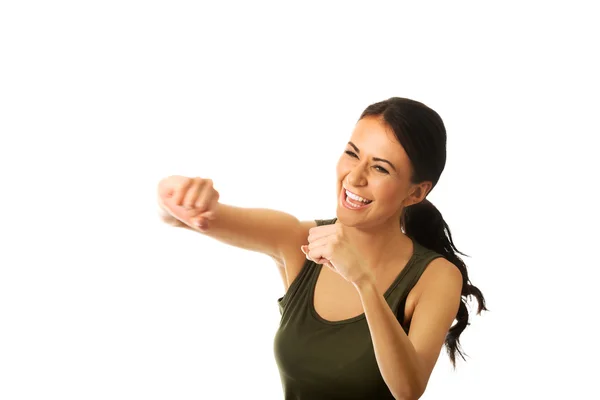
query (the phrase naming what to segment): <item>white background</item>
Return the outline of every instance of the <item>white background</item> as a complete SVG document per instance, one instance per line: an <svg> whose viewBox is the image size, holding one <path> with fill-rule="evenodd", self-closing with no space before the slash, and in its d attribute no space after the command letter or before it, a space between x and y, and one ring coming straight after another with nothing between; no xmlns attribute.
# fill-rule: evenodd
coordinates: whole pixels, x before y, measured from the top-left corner
<svg viewBox="0 0 600 400"><path fill-rule="evenodd" d="M423 399L597 398L598 351L594 326L597 313L597 205L598 70L598 23L591 2L504 2L489 6L479 2L360 2L288 2L70 1L3 1L0 6L0 213L0 399L282 399L280 380L273 354L273 338L280 319L276 301L284 292L275 264L266 256L238 249L193 232L161 225L156 215L155 189L160 178L174 174L212 178L224 204L279 209L304 220L335 218L335 165L361 112L368 105L395 95L420 100L440 113L448 130L448 162L430 199L443 213L459 249L466 253L471 279L486 295L491 312L475 318L460 339L470 357L453 371L443 351Z"/></svg>

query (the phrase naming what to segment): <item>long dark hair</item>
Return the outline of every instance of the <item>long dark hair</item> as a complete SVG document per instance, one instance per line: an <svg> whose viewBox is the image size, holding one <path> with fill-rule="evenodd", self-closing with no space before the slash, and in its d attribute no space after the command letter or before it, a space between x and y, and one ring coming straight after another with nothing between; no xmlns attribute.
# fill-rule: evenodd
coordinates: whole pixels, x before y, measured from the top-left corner
<svg viewBox="0 0 600 400"><path fill-rule="evenodd" d="M387 100L375 103L367 107L361 115L360 119L369 116L381 117L392 130L409 157L413 168L412 184L430 180L434 188L438 181L446 163L446 131L442 120L438 113L419 102L405 98L393 97ZM429 200L425 200L405 208L400 221L400 225L405 234L425 247L438 253L457 266L462 275L463 283L460 305L456 317L456 323L449 329L445 341L448 354L454 367L456 366L456 352L465 360L459 341L460 335L469 324L469 314L466 304L467 297L474 296L478 303L477 315L486 309L484 297L479 289L471 284L465 264L458 254L467 255L457 250L453 242L450 230L438 209Z"/></svg>

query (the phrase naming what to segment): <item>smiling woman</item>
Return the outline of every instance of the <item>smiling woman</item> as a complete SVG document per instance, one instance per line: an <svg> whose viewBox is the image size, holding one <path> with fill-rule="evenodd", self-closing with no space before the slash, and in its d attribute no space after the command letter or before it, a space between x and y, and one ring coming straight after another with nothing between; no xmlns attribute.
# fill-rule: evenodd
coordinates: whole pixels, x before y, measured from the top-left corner
<svg viewBox="0 0 600 400"><path fill-rule="evenodd" d="M318 226L309 230L308 245L302 246L308 260L299 268L288 262L288 281L293 282L280 302L282 321L275 340L275 354L281 373L286 399L415 399L423 394L444 341L452 363L456 363L456 354L462 355L458 338L469 322L465 298L473 295L479 303L478 313L487 308L481 292L470 283L465 265L455 252L449 229L438 210L426 198L437 182L445 166L446 133L442 120L436 112L415 100L392 98L370 106L363 112L337 165L338 205L336 219L316 221Z"/></svg>
<svg viewBox="0 0 600 400"><path fill-rule="evenodd" d="M458 255L447 225L439 212L426 198L436 184L444 168L446 156L446 131L439 115L421 103L404 98L393 98L366 107L336 165L338 197L336 219L301 221L286 213L265 209L246 209L222 204L210 178L169 177L159 183L159 202L164 212L165 221L197 231L231 245L269 255L277 264L286 289L285 295L278 299L281 316L279 328L275 336L274 351L286 399L417 399L423 394L444 342L453 365L460 354L459 336L468 324L467 297L474 296L479 305L478 312L486 309L483 295L469 280L465 265Z"/></svg>

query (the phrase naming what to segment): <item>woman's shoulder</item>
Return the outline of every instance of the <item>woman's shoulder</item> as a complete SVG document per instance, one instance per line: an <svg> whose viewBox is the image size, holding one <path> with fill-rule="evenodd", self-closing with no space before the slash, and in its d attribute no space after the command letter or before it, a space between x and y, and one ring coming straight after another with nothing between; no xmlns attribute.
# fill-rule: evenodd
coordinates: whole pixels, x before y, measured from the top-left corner
<svg viewBox="0 0 600 400"><path fill-rule="evenodd" d="M439 253L426 248L425 249L422 255L422 273L418 281L418 285L421 290L436 290L440 286L462 286L462 274L456 265Z"/></svg>

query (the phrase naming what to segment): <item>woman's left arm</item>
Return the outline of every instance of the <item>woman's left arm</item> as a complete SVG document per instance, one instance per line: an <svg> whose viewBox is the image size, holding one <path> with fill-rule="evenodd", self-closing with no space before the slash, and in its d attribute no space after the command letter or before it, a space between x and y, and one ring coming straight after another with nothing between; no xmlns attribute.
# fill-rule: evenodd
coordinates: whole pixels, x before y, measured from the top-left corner
<svg viewBox="0 0 600 400"><path fill-rule="evenodd" d="M462 276L459 270L450 262L444 258L437 258L430 263L421 277L424 282L422 293L417 300L411 321L411 326L407 336L385 299L371 281L356 285L364 310L373 343L376 358L382 377L396 399L419 399L424 392L445 340L446 335L456 316L460 302L462 286Z"/></svg>

